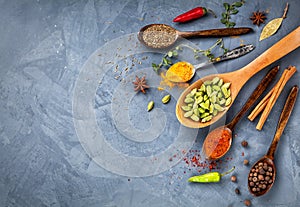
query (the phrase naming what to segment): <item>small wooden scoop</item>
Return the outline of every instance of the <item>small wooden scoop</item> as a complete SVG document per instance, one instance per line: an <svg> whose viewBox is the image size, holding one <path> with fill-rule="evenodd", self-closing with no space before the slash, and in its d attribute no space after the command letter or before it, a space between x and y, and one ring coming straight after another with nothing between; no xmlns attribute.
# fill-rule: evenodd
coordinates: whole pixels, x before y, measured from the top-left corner
<svg viewBox="0 0 300 207"><path fill-rule="evenodd" d="M232 105L240 90L251 77L264 68L279 59L296 49L300 46L300 25L299 27L283 38L250 63L242 68L238 70L232 72L220 74L215 74L204 77L198 80L191 85L182 93L177 102L176 109L176 115L181 124L188 127L193 128L202 128L211 125L222 117ZM204 123L194 121L189 118L184 117L184 112L180 107L185 104L184 100L187 94L191 92L195 88L200 88L203 82L207 80L211 80L215 77L223 78L224 82L231 82L231 96L232 100L230 105L226 107L224 111L215 116L212 120Z"/></svg>
<svg viewBox="0 0 300 207"><path fill-rule="evenodd" d="M276 168L274 162L274 156L278 143L283 132L288 121L295 104L298 92L298 86L294 86L291 90L291 91L287 99L284 107L281 113L280 119L279 119L276 132L274 136L273 140L267 153L254 164L251 169L248 176L248 184L248 188L251 194L255 196L260 196L265 194L270 190L274 183L275 179L276 172ZM252 188L256 189L260 187L255 186L250 186L250 182L253 182L253 177L257 177L256 178L258 181L263 180L261 181L267 180L262 176L265 174L264 170L261 174L260 172L261 171L256 172L254 171L258 168L254 167L259 165L259 163L267 163L267 165L271 167L270 173L271 171L273 175L269 176L269 180L270 179L268 183L264 189L257 191L253 192ZM257 173L257 176L251 176L249 175L252 173ZM262 177L260 180L259 178L260 174ZM250 179L249 178L250 177L252 177L252 180Z"/></svg>
<svg viewBox="0 0 300 207"><path fill-rule="evenodd" d="M149 47L158 49L165 48L169 47L175 43L179 37L185 38L198 37L216 37L235 36L239 35L246 34L253 31L253 29L244 27L240 28L230 28L214 29L199 31L179 31L172 27L168 25L164 24L149 24L140 29L138 35L138 39L145 45Z"/></svg>

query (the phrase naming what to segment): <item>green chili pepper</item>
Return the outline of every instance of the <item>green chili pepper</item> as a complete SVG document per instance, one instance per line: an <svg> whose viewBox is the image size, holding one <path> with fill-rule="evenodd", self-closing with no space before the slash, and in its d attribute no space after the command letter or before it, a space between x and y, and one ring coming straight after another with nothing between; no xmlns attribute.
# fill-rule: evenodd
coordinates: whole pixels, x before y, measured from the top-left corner
<svg viewBox="0 0 300 207"><path fill-rule="evenodd" d="M187 180L190 182L198 182L202 183L219 182L221 178L222 177L230 173L236 168L234 167L228 171L221 174L218 172L212 172L205 174L191 177Z"/></svg>

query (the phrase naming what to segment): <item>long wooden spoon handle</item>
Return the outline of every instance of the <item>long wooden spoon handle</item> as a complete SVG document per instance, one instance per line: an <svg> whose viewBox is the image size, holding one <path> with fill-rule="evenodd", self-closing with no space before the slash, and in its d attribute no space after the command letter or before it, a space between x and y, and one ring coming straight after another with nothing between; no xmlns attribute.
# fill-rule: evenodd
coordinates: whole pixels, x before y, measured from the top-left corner
<svg viewBox="0 0 300 207"><path fill-rule="evenodd" d="M286 55L300 46L300 26L297 27L297 28L272 46L268 49L262 54L253 61L240 70L240 75L242 74L245 80L244 79L245 82L255 74L269 65Z"/></svg>
<svg viewBox="0 0 300 207"><path fill-rule="evenodd" d="M267 87L275 77L278 72L279 68L279 66L276 66L267 73L265 77L264 77L256 88L246 102L242 108L227 126L229 128L232 130L238 122L249 109L261 95L265 90Z"/></svg>
<svg viewBox="0 0 300 207"><path fill-rule="evenodd" d="M235 36L239 35L246 34L253 31L254 30L252 28L242 27L239 28L230 28L214 29L198 31L189 31L183 32L185 31L179 31L178 33L181 37L185 38L196 37L220 37L231 36Z"/></svg>
<svg viewBox="0 0 300 207"><path fill-rule="evenodd" d="M292 111L295 104L299 89L298 86L293 86L285 103L285 105L281 113L280 118L278 122L277 128L272 142L266 156L270 158L270 159L274 159L274 154L276 150L277 146L278 143L283 132L288 121Z"/></svg>

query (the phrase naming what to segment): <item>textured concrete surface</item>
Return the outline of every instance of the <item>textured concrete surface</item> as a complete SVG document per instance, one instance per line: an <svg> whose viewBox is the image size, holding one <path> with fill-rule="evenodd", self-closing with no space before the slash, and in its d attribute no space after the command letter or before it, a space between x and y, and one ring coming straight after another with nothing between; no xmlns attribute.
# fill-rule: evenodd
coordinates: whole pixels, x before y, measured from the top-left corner
<svg viewBox="0 0 300 207"><path fill-rule="evenodd" d="M186 164L186 160L190 160L201 148L203 140L210 128L195 130L180 126L174 113L175 104L181 90L158 91L159 78L151 69L151 63L160 61L162 54L145 48L136 40L136 34L142 26L152 23L167 23L181 30L197 30L223 27L218 20L209 15L199 20L184 24L171 23L174 16L199 5L211 8L220 16L223 1L197 1L189 0L163 1L130 0L118 1L48 1L38 0L10 1L0 0L0 166L0 206L17 207L48 206L116 206L120 207L141 206L241 206L244 199L251 199L253 206L294 207L300 204L300 133L299 122L300 108L297 100L293 113L283 134L275 156L277 171L276 183L267 195L259 198L252 197L247 190L247 175L249 168L241 164L246 157L252 164L266 152L275 132L277 122L286 97L291 87L299 82L299 72L294 75L281 94L261 132L255 130L256 122L250 122L245 118L237 125L232 148L224 159L217 164L217 171L224 171L236 165L235 175L239 178L237 183L230 182L230 176L224 178L217 184L193 185L186 182L187 178L198 173L199 168ZM249 18L252 12L258 10L269 10L267 21L281 16L285 3L279 0L271 1L253 0L246 3L234 18L238 26L248 26L254 28L254 33L234 38L224 38L225 47L233 48L242 43L250 43L255 45L256 49L248 55L235 60L220 63L198 72L198 77L213 72L223 73L241 68L294 29L299 26L299 1L291 0L289 12L280 29L275 35L261 42L258 41L262 27L253 26ZM226 117L228 121L236 114L267 70L267 69L256 74L242 90ZM151 88L146 95L133 93L131 82L136 75L146 75ZM267 68L280 64L282 70L291 64L299 68L299 48ZM214 43L216 39L194 39L188 42L204 50ZM169 105L160 104L161 97L168 92L173 95ZM155 100L155 109L149 114L144 111L149 100ZM245 149L241 147L240 142L245 139L249 141L249 148ZM234 190L238 186L242 195L235 195ZM201 167L201 174L210 171Z"/></svg>

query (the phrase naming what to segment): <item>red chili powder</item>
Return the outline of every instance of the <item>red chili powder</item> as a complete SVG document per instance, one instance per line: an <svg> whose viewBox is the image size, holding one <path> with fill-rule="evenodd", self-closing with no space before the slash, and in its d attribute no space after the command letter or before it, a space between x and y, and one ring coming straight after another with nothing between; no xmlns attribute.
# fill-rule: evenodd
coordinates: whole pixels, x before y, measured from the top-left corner
<svg viewBox="0 0 300 207"><path fill-rule="evenodd" d="M225 154L228 149L230 146L232 133L230 129L222 127L220 127L210 132L206 138L203 145L204 152L208 158L212 159L216 159Z"/></svg>

